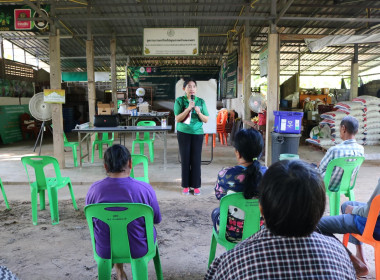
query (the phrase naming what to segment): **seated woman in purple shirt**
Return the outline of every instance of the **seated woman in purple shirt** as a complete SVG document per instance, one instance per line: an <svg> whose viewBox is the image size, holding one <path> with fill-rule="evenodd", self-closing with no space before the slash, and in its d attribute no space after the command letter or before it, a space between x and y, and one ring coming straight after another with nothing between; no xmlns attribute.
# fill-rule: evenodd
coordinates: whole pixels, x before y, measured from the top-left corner
<svg viewBox="0 0 380 280"><path fill-rule="evenodd" d="M241 129L236 135L234 144L236 160L238 165L231 167L224 168L219 172L215 188L215 195L218 200L230 193L239 192L243 192L245 199L251 199L258 196L258 186L264 173L267 168L260 165L259 160L264 145L262 135L257 130L251 129ZM240 242L242 237L242 231L244 224L244 211L241 210L235 207L230 206L227 223L226 239L232 242ZM219 231L219 226L220 208L215 208L212 213L212 219L215 230Z"/></svg>
<svg viewBox="0 0 380 280"><path fill-rule="evenodd" d="M132 168L131 155L127 148L121 145L115 144L106 150L104 154L104 165L107 175L107 177L92 184L86 196L86 205L100 203L142 203L151 206L154 212L154 223L157 224L161 222L161 215L156 195L151 185L134 179L129 176ZM130 223L127 228L129 237L131 254L133 258L139 258L145 255L147 250L144 219L140 218ZM98 255L103 258L110 259L110 246L109 227L101 221L98 220L94 222L94 232L96 244L96 250ZM123 264L115 264L116 271L118 280L128 279L123 269ZM155 240L156 238L156 230L154 229Z"/></svg>

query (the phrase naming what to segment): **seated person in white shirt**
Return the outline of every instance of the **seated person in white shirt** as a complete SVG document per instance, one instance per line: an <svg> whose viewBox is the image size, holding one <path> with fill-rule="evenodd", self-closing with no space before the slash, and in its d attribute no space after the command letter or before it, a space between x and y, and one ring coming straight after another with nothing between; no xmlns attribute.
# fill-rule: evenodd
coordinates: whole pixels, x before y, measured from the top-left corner
<svg viewBox="0 0 380 280"><path fill-rule="evenodd" d="M351 116L347 116L342 119L340 125L340 138L344 141L337 145L330 147L327 151L325 155L322 159L318 167L318 168L323 178L324 177L327 167L330 161L337 158L345 157L360 156L364 156L364 150L363 146L357 143L355 139L355 136L358 131L359 125L358 120ZM331 191L336 191L342 177L343 171L341 168L335 167L330 180L329 189ZM352 174L355 175L357 170Z"/></svg>

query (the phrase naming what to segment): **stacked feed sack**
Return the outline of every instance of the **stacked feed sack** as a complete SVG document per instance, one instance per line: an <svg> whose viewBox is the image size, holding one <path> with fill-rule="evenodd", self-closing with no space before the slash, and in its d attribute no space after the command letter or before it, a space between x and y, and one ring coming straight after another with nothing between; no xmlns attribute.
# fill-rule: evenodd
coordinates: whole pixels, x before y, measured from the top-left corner
<svg viewBox="0 0 380 280"><path fill-rule="evenodd" d="M336 111L332 111L321 114L322 121L320 122L320 126L324 125L328 125L331 129L331 137L330 137L333 143L336 144L341 143L342 141L340 137L340 124L343 118L348 115L346 111L347 110L338 110ZM358 133L358 138L357 139L359 143L364 144L365 130L363 121L358 123L360 124L360 125ZM357 115L357 120L362 119L362 117L358 116ZM354 114L357 114L357 111L353 111Z"/></svg>
<svg viewBox="0 0 380 280"><path fill-rule="evenodd" d="M332 139L331 134L331 129L329 124L321 124L312 128L310 134L310 138L306 139L306 142L311 143L318 146L331 146L335 145L335 139Z"/></svg>
<svg viewBox="0 0 380 280"><path fill-rule="evenodd" d="M366 145L376 145L380 144L380 98L373 96L368 96L364 95L353 99L353 102L356 102L364 106L364 110L366 114L366 136L365 141Z"/></svg>
<svg viewBox="0 0 380 280"><path fill-rule="evenodd" d="M362 103L358 102L348 101L343 101L336 104L335 104L334 108L336 108L337 112L341 112L354 117L358 120L359 124L359 129L357 134L356 135L356 139L359 144L366 145L367 126L366 117L365 107ZM341 143L342 141L340 137L339 131L339 127L337 127L337 130L335 134L337 144Z"/></svg>

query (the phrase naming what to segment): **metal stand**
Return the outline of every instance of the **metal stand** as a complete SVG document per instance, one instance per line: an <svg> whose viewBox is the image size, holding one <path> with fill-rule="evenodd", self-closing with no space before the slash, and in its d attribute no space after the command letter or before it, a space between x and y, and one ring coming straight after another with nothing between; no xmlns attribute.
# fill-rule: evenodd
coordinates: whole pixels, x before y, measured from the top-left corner
<svg viewBox="0 0 380 280"><path fill-rule="evenodd" d="M43 138L43 134L45 125L45 121L43 121L37 138L34 146L33 152L35 152L38 141L39 141L40 145L39 152L39 157L41 154L41 150ZM47 126L51 133L53 134L52 129L51 130L50 126Z"/></svg>

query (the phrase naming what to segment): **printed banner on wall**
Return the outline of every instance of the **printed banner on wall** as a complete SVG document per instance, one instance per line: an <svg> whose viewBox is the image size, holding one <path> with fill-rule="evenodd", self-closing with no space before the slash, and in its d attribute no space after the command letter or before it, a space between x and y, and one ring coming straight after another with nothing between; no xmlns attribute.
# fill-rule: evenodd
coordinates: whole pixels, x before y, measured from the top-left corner
<svg viewBox="0 0 380 280"><path fill-rule="evenodd" d="M17 80L0 79L0 97L32 97L34 94L34 84L33 82Z"/></svg>
<svg viewBox="0 0 380 280"><path fill-rule="evenodd" d="M41 17L38 13L27 5L2 5L0 11L0 31L30 31L34 32L39 31L49 31L49 26L48 22ZM47 16L49 16L50 9L50 5L41 5L40 10ZM40 18L40 20L32 21L26 21L22 18Z"/></svg>
<svg viewBox="0 0 380 280"><path fill-rule="evenodd" d="M25 105L12 105L0 106L0 136L2 144L6 144L22 140L22 135L20 125L20 115L24 113L29 113L29 105L27 104Z"/></svg>
<svg viewBox="0 0 380 280"><path fill-rule="evenodd" d="M237 96L237 80L238 54L236 50L228 55L227 66L227 78L226 89L225 98L236 98Z"/></svg>
<svg viewBox="0 0 380 280"><path fill-rule="evenodd" d="M237 74L238 70L238 54L236 49L235 51L229 54L227 58L223 63L220 70L220 93L217 100L236 98L237 96L237 83L238 78Z"/></svg>
<svg viewBox="0 0 380 280"><path fill-rule="evenodd" d="M200 67L184 66L172 67L174 66L167 67L163 66L159 67L142 67L144 66L134 67L128 66L127 71L128 87L151 87L153 90L153 100L175 100L175 83L182 78L191 77L198 81L213 79L218 79L218 67Z"/></svg>
<svg viewBox="0 0 380 280"><path fill-rule="evenodd" d="M199 32L198 28L144 28L143 49L143 55L150 56L195 56L199 54Z"/></svg>

